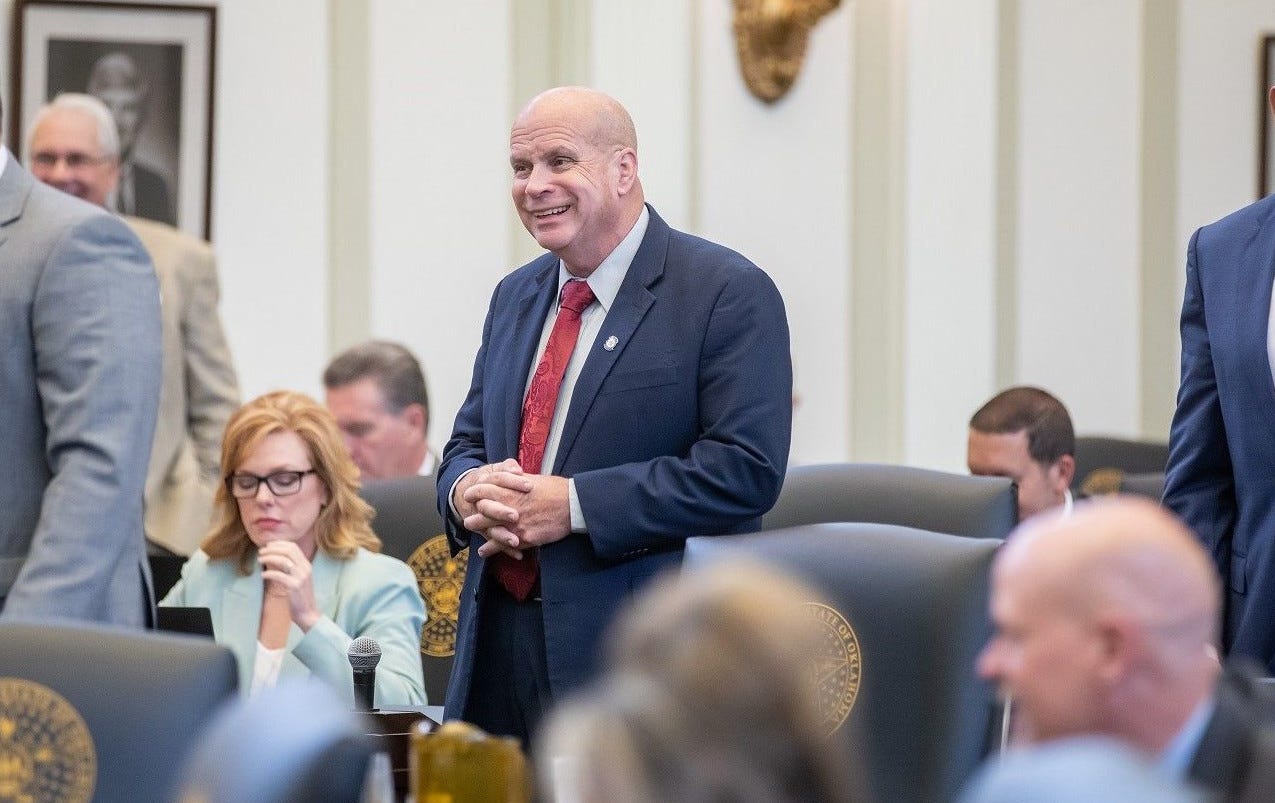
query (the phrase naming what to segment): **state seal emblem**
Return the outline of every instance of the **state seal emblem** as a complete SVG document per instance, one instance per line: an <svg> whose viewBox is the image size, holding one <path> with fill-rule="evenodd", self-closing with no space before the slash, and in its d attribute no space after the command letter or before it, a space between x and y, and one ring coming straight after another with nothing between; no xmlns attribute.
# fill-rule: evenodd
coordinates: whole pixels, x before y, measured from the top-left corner
<svg viewBox="0 0 1275 803"><path fill-rule="evenodd" d="M858 638L852 626L836 609L823 604L811 602L805 605L806 612L816 624L820 633L820 645L806 668L808 680L817 696L818 706L826 733L832 734L846 721L856 701L861 681L862 659Z"/></svg>
<svg viewBox="0 0 1275 803"><path fill-rule="evenodd" d="M96 784L97 768L95 748L87 726L80 714L65 698L46 686L20 678L2 677L0 681L0 800L18 803L40 803L44 801L60 801L64 803L85 803L91 799Z"/></svg>
<svg viewBox="0 0 1275 803"><path fill-rule="evenodd" d="M427 540L412 553L407 562L415 572L420 592L426 603L427 619L421 634L421 653L434 657L446 657L454 654L460 598L468 559L468 548L453 557L445 535L440 534Z"/></svg>

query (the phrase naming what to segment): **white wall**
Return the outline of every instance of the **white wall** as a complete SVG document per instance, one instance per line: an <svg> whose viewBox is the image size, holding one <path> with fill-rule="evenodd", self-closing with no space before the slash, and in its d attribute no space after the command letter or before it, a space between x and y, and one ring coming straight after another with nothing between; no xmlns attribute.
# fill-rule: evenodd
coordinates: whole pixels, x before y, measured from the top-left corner
<svg viewBox="0 0 1275 803"><path fill-rule="evenodd" d="M508 102L510 75L508 4L499 0L476 0L460 4L414 0L373 0L371 8L369 52L371 56L370 265L372 335L400 340L415 351L425 368L431 396L430 442L441 450L469 384L488 302L497 280L513 267L507 235L512 207L508 192Z"/></svg>
<svg viewBox="0 0 1275 803"><path fill-rule="evenodd" d="M1275 34L1275 4L1267 0L1181 0L1178 122L1179 142L1178 237L1181 257L1179 275L1184 279L1186 246L1192 231L1256 200L1258 115L1271 113L1260 105L1265 92L1258 79L1259 41L1263 35Z"/></svg>
<svg viewBox="0 0 1275 803"><path fill-rule="evenodd" d="M994 322L995 274L997 70L998 19L995 0L953 3L948 0L912 0L908 14L905 180L905 370L904 462L963 471L966 424L971 413L990 392L995 364Z"/></svg>
<svg viewBox="0 0 1275 803"><path fill-rule="evenodd" d="M311 0L219 0L215 129L213 233L222 281L222 313L245 399L275 388L291 388L317 394L328 345L328 186L329 140L327 9Z"/></svg>
<svg viewBox="0 0 1275 803"><path fill-rule="evenodd" d="M1139 429L1138 363L1139 229L1140 0L1035 0L1020 4L1017 247L1017 380L1048 388L1067 403L1078 431L1136 435Z"/></svg>
<svg viewBox="0 0 1275 803"><path fill-rule="evenodd" d="M849 308L852 13L847 4L825 17L811 35L804 68L788 96L767 106L748 93L740 77L731 28L731 4L705 1L700 4L695 101L698 117L696 170L698 233L736 249L765 269L773 277L785 298L791 332L797 406L794 412L792 463L847 460L849 444Z"/></svg>

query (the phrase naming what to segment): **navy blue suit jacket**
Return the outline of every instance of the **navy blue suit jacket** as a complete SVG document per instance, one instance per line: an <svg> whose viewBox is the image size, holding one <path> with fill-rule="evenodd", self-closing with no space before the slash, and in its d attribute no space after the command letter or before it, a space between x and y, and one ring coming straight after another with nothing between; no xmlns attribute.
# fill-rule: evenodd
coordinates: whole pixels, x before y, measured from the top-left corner
<svg viewBox="0 0 1275 803"><path fill-rule="evenodd" d="M576 382L552 474L573 478L589 532L571 535L540 550L541 588L550 687L555 697L588 679L595 671L599 638L621 603L662 568L679 564L687 536L756 530L780 490L790 444L792 379L788 328L782 300L771 279L739 253L672 229L651 210L648 229ZM454 549L472 545L459 616L456 655L446 703L448 717L462 716L471 683L479 606L484 602L485 561L476 554L484 539L459 527L448 514L448 491L465 470L517 456L523 394L545 319L557 294L558 256L547 254L506 276L493 293L468 395L460 410L438 474L439 502ZM602 347L613 336L619 342L612 351Z"/></svg>
<svg viewBox="0 0 1275 803"><path fill-rule="evenodd" d="M1164 502L1187 522L1214 557L1227 592L1223 642L1226 650L1250 656L1275 671L1275 391L1267 349L1268 323L1275 272L1275 199L1272 195L1196 232L1189 244L1185 295L1181 320L1182 371L1176 411L1171 430Z"/></svg>

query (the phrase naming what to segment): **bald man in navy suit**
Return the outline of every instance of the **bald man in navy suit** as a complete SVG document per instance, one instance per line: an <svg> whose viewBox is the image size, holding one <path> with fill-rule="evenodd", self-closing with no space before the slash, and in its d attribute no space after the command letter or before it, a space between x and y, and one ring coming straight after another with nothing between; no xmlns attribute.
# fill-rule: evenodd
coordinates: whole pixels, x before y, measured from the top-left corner
<svg viewBox="0 0 1275 803"><path fill-rule="evenodd" d="M595 90L574 87L551 90L532 100L515 121L510 140L513 200L524 225L548 253L506 276L492 295L469 394L459 412L439 473L439 499L454 550L472 546L461 603L456 658L447 698L447 717L467 719L493 732L528 738L551 703L595 673L599 637L621 604L661 570L679 565L687 536L756 530L779 493L790 443L792 383L788 328L782 299L770 278L737 252L672 229L643 201L633 122L619 102Z"/></svg>

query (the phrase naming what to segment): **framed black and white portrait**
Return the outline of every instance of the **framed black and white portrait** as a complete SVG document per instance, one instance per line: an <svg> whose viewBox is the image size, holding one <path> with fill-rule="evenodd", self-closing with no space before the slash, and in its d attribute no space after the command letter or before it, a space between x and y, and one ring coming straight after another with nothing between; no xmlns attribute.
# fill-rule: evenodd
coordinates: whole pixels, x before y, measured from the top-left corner
<svg viewBox="0 0 1275 803"><path fill-rule="evenodd" d="M84 92L100 98L114 114L120 141L120 181L111 201L114 211L168 223L206 240L210 233L216 10L211 6L53 0L18 0L14 30L15 71L13 96L15 103L8 140L25 163L27 128L39 108L62 92Z"/></svg>

